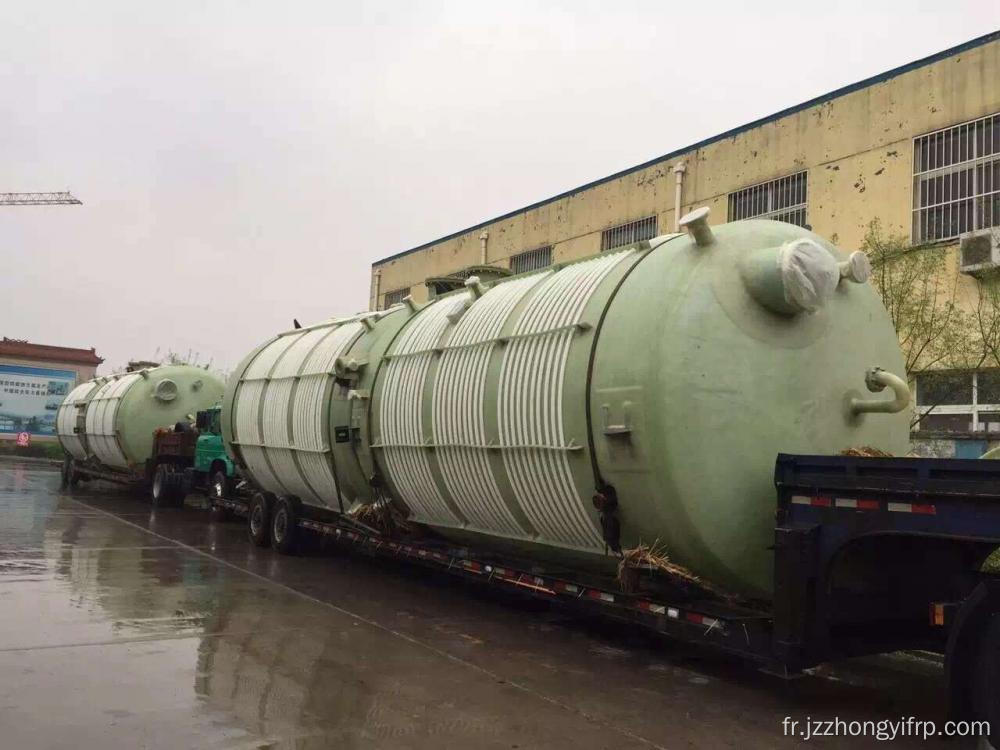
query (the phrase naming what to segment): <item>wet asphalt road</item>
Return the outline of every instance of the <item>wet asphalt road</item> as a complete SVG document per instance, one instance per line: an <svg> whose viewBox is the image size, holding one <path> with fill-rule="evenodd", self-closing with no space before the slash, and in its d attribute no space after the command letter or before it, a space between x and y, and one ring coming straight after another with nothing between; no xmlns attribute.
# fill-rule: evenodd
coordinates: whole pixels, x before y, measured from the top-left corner
<svg viewBox="0 0 1000 750"><path fill-rule="evenodd" d="M187 508L153 512L144 500L98 482L63 493L56 469L43 463L0 462L0 748L570 748L635 748L796 747L804 743L782 735L783 717L861 720L911 716L944 722L942 670L932 663L885 657L854 662L788 682L760 673L730 659L534 602L505 597L394 562L336 553L285 558L247 544L242 523L211 524L192 496ZM891 747L973 747L970 742L900 738ZM807 744L852 748L877 742L823 737Z"/></svg>

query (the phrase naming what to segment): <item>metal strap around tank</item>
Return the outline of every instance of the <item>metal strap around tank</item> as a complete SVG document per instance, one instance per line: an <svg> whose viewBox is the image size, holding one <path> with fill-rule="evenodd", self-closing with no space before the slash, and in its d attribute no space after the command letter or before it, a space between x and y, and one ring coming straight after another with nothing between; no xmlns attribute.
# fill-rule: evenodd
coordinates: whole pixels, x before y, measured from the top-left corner
<svg viewBox="0 0 1000 750"><path fill-rule="evenodd" d="M349 350L365 328L360 322L350 322L341 325L314 347L305 358L298 375L297 386L293 397L291 420L292 437L296 450L296 460L305 481L325 499L339 499L346 503L350 502L341 496L343 490L337 485L333 454L329 439L329 389L333 387L332 380L335 360Z"/></svg>
<svg viewBox="0 0 1000 750"><path fill-rule="evenodd" d="M296 377L305 359L313 349L334 332L337 328L321 328L288 336L290 343L284 350L269 373L262 399L262 411L261 415L263 454L276 479L286 494L293 495L307 502L322 504L322 488L312 488L298 469L295 458L295 442L291 433L290 420L294 395L297 384ZM327 496L336 497L336 488Z"/></svg>
<svg viewBox="0 0 1000 750"><path fill-rule="evenodd" d="M249 471L262 489L278 494L288 494L275 475L266 457L261 413L266 393L269 399L273 394L267 393L270 372L280 357L297 339L293 336L280 336L261 350L247 368L238 384L234 397L234 442L239 448Z"/></svg>
<svg viewBox="0 0 1000 750"><path fill-rule="evenodd" d="M264 348L248 367L238 387L234 402L235 423L234 442L242 452L249 469L263 489L279 494L294 495L304 500L324 505L330 500L338 498L339 489L336 484L328 435L327 403L335 361L353 342L363 329L357 320L343 324L333 323L283 335Z"/></svg>
<svg viewBox="0 0 1000 750"><path fill-rule="evenodd" d="M86 408L87 398L98 386L97 381L91 380L78 385L69 393L60 406L57 413L56 427L59 438L65 450L78 460L85 460L87 453L83 438L86 436L75 432L82 407Z"/></svg>
<svg viewBox="0 0 1000 750"><path fill-rule="evenodd" d="M487 371L497 338L512 311L530 290L552 273L548 272L498 284L487 291L460 320L445 346L436 371L432 405L432 428L436 454L447 491L468 522L468 527L474 530L509 536L526 536L531 530L522 528L506 504L493 472L488 451L485 420Z"/></svg>
<svg viewBox="0 0 1000 750"><path fill-rule="evenodd" d="M101 386L92 399L88 407L85 424L87 441L90 449L99 462L107 466L122 468L128 468L128 461L122 449L115 426L118 410L123 397L132 386L143 376L135 371L113 379Z"/></svg>
<svg viewBox="0 0 1000 750"><path fill-rule="evenodd" d="M459 526L463 523L446 504L432 474L427 453L428 437L424 428L422 413L424 387L436 345L449 324L449 315L461 312L470 299L470 294L467 292L443 298L425 308L406 326L393 346L385 366L378 415L378 439L374 447L382 449L389 478L417 521L448 526Z"/></svg>
<svg viewBox="0 0 1000 750"><path fill-rule="evenodd" d="M574 335L574 325L579 323L586 305L600 283L632 251L620 251L568 266L551 275L537 287L521 313L504 353L499 380L497 414L504 463L518 503L538 533L540 541L579 548L603 550L602 538L574 482L566 451L540 449L532 446L567 446L562 409L565 369ZM572 373L573 377L582 377L584 373Z"/></svg>

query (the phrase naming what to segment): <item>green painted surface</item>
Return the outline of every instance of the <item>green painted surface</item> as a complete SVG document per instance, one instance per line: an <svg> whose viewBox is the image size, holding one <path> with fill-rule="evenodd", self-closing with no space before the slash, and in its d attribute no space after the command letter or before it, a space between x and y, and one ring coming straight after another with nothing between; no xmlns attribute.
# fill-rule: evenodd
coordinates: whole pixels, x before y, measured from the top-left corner
<svg viewBox="0 0 1000 750"><path fill-rule="evenodd" d="M234 464L227 454L221 431L221 407L217 406L205 411L208 421L206 428L199 435L196 442L194 465L195 470L205 473L209 473L216 462L220 461L224 464L227 476L233 477L234 471Z"/></svg>
<svg viewBox="0 0 1000 750"><path fill-rule="evenodd" d="M207 408L218 402L222 395L224 384L218 376L199 367L184 365L165 365L147 370L147 377L141 377L125 393L115 415L115 425L122 450L131 465L136 466L143 464L151 457L154 430L161 427L169 427L182 420L193 419L197 412ZM168 401L156 396L157 392L174 394Z"/></svg>
<svg viewBox="0 0 1000 750"><path fill-rule="evenodd" d="M325 398L340 489L347 502L371 500L373 480L403 505L439 508L443 521L432 523L441 534L459 541L484 543L542 558L601 567L615 565L604 552L598 515L589 500L599 482L611 483L618 495L623 547L659 542L673 560L696 574L739 593L765 597L770 594L775 496L772 471L778 452L833 454L850 447L871 446L901 455L908 445L907 414L850 415L850 398L892 398L865 390L865 371L875 366L903 375L903 361L890 321L871 287L842 280L824 307L811 314L784 310L768 266L776 248L795 239L812 238L841 261L847 256L804 229L772 221L747 221L713 227L715 243L699 248L686 236L662 237L628 251L589 291L562 348L534 347L528 356L510 361L545 387L511 414L499 393L521 316L557 319L560 302L581 292L546 284L576 264L504 279L486 289L521 283L527 288L487 339L468 348L485 347L485 358L439 389L444 359L460 321L494 298L487 292L451 317L447 325L417 348L432 355L427 368L395 368L410 384L392 408L404 411L412 401L419 432L397 431L396 450L406 454L393 470L389 436L382 434L388 366L384 355L438 304L453 308L464 289L443 296L418 311L404 306L374 322L343 356L365 360L349 382L340 381ZM441 437L449 422L465 429L471 420L482 424L473 437L463 436L467 473L447 469L459 449ZM514 532L492 532L467 501L471 496L506 513ZM236 370L223 405L223 433L231 441L230 409L235 382L253 355ZM559 524L575 524L583 541L559 537ZM552 445L532 446L533 435L549 435ZM575 521L560 517L560 507L575 512ZM757 300L747 291L750 278L756 279ZM524 473L524 455L538 471Z"/></svg>
<svg viewBox="0 0 1000 750"><path fill-rule="evenodd" d="M596 423L594 437L600 471L619 491L624 544L660 542L672 559L707 579L740 592L766 596L771 588L775 493L773 485L774 459L779 452L835 454L849 447L870 446L898 454L907 452L908 413L850 416L846 401L851 397L876 398L865 389L865 371L873 365L903 375L903 360L889 318L871 286L841 281L832 299L816 313L784 316L769 311L751 297L740 276L739 260L748 254L804 236L813 238L841 259L845 256L820 238L793 225L767 221L746 221L713 227L716 243L698 248L686 235L669 241L647 256L627 279L608 310L595 353L591 406L596 415L607 405L616 422L627 408L633 430L626 435L605 435Z"/></svg>

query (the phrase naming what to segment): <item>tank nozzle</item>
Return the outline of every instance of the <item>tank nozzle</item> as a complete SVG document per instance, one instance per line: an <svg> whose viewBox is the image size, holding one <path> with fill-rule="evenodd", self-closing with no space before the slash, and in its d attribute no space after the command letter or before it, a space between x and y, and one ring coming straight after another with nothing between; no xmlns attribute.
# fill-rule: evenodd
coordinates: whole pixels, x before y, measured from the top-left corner
<svg viewBox="0 0 1000 750"><path fill-rule="evenodd" d="M881 399L871 399L871 400L851 398L850 407L853 414L868 413L899 413L910 404L910 392L907 383L901 378L878 367L874 367L865 372L865 382L868 390L874 393L880 392L887 387L891 388L894 394L894 398L889 400Z"/></svg>
<svg viewBox="0 0 1000 750"><path fill-rule="evenodd" d="M168 402L174 400L178 394L178 388L175 382L168 378L164 378L155 384L153 395L154 398L162 402Z"/></svg>
<svg viewBox="0 0 1000 750"><path fill-rule="evenodd" d="M865 283L869 279L872 269L871 262L865 253L861 251L854 251L847 260L839 263L840 279L846 279L855 283Z"/></svg>
<svg viewBox="0 0 1000 750"><path fill-rule="evenodd" d="M477 299L483 295L487 290L478 276L471 276L464 281L464 286L471 291L473 297Z"/></svg>
<svg viewBox="0 0 1000 750"><path fill-rule="evenodd" d="M714 236L707 220L710 210L708 206L703 206L690 212L680 219L679 226L686 229L691 235L697 246L704 247L714 243Z"/></svg>
<svg viewBox="0 0 1000 750"><path fill-rule="evenodd" d="M747 289L757 302L774 312L784 315L797 315L801 313L814 313L826 304L836 290L842 271L833 255L818 243L807 237L800 237L776 247L758 249L744 256L740 262L740 271Z"/></svg>

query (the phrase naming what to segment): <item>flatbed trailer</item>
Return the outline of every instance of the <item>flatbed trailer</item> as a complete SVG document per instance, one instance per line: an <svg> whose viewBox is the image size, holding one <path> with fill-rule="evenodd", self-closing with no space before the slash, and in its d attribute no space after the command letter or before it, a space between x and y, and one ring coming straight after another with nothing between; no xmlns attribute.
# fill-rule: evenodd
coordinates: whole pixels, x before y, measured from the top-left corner
<svg viewBox="0 0 1000 750"><path fill-rule="evenodd" d="M148 460L125 469L113 468L102 465L92 456L84 462L67 457L64 463L62 477L64 486L74 486L79 480L98 479L132 487L141 492L149 492L154 505L159 506L181 505L187 493L194 489L222 497L231 492L237 478L235 468L223 445L219 423L220 407L216 406L198 411L195 425L180 421L172 428L158 428L153 433L152 454Z"/></svg>
<svg viewBox="0 0 1000 750"><path fill-rule="evenodd" d="M821 663L854 656L912 649L943 654L952 718L985 720L1000 728L1000 579L983 566L1000 544L1000 462L981 460L779 455L775 465L776 503L774 593L772 602L739 602L686 583L667 580L654 569L638 568L627 593L616 578L549 568L431 539L399 538L332 511L319 511L289 498L212 498L225 512L250 518L250 537L261 544L260 518L254 519L254 504L266 504L268 525L284 524L275 548L290 552L298 534L316 534L371 555L398 558L452 575L628 621L676 639L716 649L750 661L766 671L788 677Z"/></svg>
<svg viewBox="0 0 1000 750"><path fill-rule="evenodd" d="M92 457L85 462L67 457L62 468L62 479L64 486L74 486L81 480L97 479L131 487L142 493L149 492L155 506L174 506L182 504L187 488L185 484L185 470L194 460L198 436L197 431L160 428L153 433L153 448L151 457L142 463L124 469L110 468L99 463Z"/></svg>

